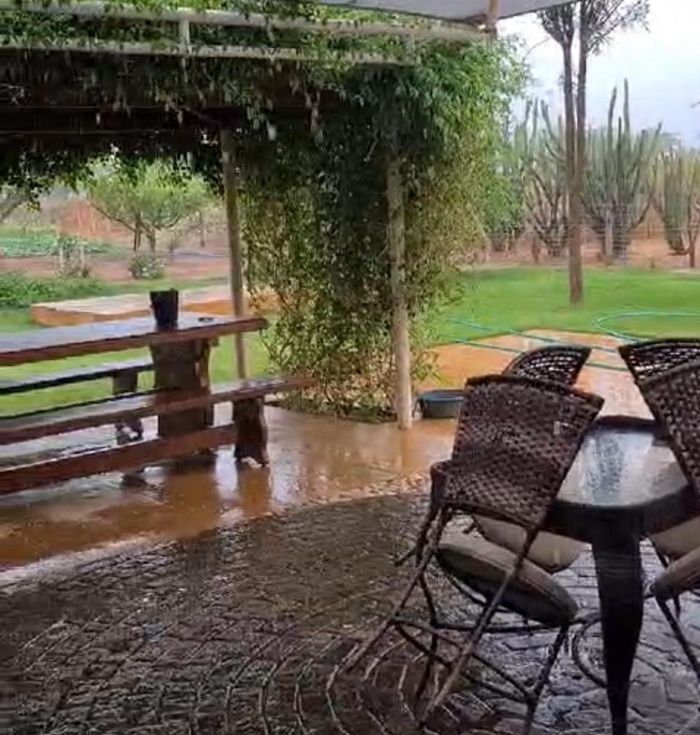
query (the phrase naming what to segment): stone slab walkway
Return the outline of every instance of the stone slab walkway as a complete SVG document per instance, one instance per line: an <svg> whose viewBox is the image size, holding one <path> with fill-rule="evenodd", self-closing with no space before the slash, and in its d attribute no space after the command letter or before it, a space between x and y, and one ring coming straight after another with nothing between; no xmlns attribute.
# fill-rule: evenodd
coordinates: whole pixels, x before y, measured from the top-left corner
<svg viewBox="0 0 700 735"><path fill-rule="evenodd" d="M363 666L348 675L339 664L372 627L401 582L391 560L404 549L423 511L423 496L390 496L306 509L139 550L95 558L39 576L29 574L0 576L0 732L15 735L47 734L204 735L231 733L238 735L405 735L416 732L411 697L420 669L414 653L397 639L389 638ZM686 727L686 733L700 733L697 717L700 692L674 640L650 604L636 671L631 709L632 735L670 735ZM608 733L609 727L604 693L587 681L564 653L539 712L537 733ZM520 709L465 689L452 698L431 724L429 732L446 735L487 732L508 735L520 732ZM542 655L547 640L534 636L505 639L493 652L522 674ZM584 607L596 603L595 577L589 555L561 578ZM684 603L684 622L696 644L700 641L700 604L692 598ZM599 655L594 636L584 648L594 663ZM652 553L645 558L649 574L655 573Z"/></svg>

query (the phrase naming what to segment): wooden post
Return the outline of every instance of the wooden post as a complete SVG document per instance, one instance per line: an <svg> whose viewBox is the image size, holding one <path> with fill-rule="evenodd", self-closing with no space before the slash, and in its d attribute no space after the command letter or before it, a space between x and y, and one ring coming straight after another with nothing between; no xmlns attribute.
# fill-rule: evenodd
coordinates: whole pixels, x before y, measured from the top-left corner
<svg viewBox="0 0 700 735"><path fill-rule="evenodd" d="M238 203L238 174L236 170L235 155L235 142L232 130L224 129L221 133L222 158L229 247L229 254L230 276L233 312L235 316L242 317L245 313L245 303L243 275L242 241ZM236 334L234 338L236 357L236 365L238 377L242 379L248 376L244 337L244 334Z"/></svg>
<svg viewBox="0 0 700 735"><path fill-rule="evenodd" d="M388 236L391 265L391 273L393 348L396 375L395 396L395 408L399 428L403 430L411 428L413 411L411 375L411 356L409 330L409 317L406 296L406 253L405 230L405 210L400 163L398 159L392 158L388 165L387 176Z"/></svg>

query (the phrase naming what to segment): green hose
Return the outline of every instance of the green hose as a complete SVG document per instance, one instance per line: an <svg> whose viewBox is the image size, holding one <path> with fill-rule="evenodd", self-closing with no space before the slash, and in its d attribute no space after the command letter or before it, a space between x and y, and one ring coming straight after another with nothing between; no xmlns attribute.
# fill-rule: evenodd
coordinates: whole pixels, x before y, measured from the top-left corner
<svg viewBox="0 0 700 735"><path fill-rule="evenodd" d="M608 322L619 319L642 317L667 317L671 318L686 317L700 319L700 313L696 312L631 311L611 314L596 318L591 325L599 332L625 342L634 342L641 341L640 337L615 330L605 326ZM591 345L584 345L573 342L566 342L553 338L535 335L511 329L490 327L471 320L451 318L447 321L494 335L511 335L541 342L547 344L586 347ZM488 345L475 340L457 339L457 343L479 348L495 350L515 354L521 354L521 350L495 345ZM589 366L620 372L627 372L626 368L590 361ZM596 345L592 347L598 351L618 355L617 349Z"/></svg>
<svg viewBox="0 0 700 735"><path fill-rule="evenodd" d="M608 322L618 319L652 317L660 317L677 318L688 317L700 320L700 313L696 312L632 311L611 314L596 318L592 323L595 328L603 333L625 342L632 342L643 341L640 337L615 330L604 326Z"/></svg>

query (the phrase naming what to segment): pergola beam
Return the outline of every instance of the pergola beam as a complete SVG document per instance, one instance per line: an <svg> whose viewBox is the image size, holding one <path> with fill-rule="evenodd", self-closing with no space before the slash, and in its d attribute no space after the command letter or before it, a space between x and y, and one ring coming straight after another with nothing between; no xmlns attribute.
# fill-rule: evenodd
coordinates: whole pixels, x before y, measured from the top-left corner
<svg viewBox="0 0 700 735"><path fill-rule="evenodd" d="M199 11L187 7L147 11L128 4L116 6L101 2L59 3L23 3L19 8L15 0L0 0L0 10L28 12L49 15L73 16L79 18L112 18L139 21L160 21L185 24L267 30L290 31L338 37L368 38L385 36L416 41L432 41L465 43L481 40L484 34L478 29L467 26L436 25L423 23L397 24L370 22L314 21L301 18L276 18L254 13L246 15L230 11L210 10Z"/></svg>
<svg viewBox="0 0 700 735"><path fill-rule="evenodd" d="M297 62L322 62L323 58L319 55L308 54L289 48L271 48L236 46L195 46L174 42L168 45L162 43L102 41L89 41L78 39L66 39L54 42L20 41L0 35L0 50L11 49L21 51L62 52L138 56L164 56L188 58L217 58L274 60ZM329 52L328 57L353 64L372 65L408 65L410 63L375 53Z"/></svg>

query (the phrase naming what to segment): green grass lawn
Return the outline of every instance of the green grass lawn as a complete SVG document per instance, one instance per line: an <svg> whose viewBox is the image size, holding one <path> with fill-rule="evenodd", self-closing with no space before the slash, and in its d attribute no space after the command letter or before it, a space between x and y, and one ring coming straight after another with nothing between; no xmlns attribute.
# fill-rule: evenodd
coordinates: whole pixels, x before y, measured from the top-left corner
<svg viewBox="0 0 700 735"><path fill-rule="evenodd" d="M576 307L569 306L567 272L562 269L521 268L472 272L460 278L453 298L432 320L435 340L440 343L485 336L511 330L543 328L588 332L595 332L594 321L598 318L617 313L635 311L694 312L693 316L671 317L662 315L620 318L605 324L616 331L643 337L668 336L700 336L700 276L682 275L660 271L624 269L592 269L585 272L585 303ZM471 321L489 328L488 333L465 323Z"/></svg>
<svg viewBox="0 0 700 735"><path fill-rule="evenodd" d="M431 321L436 343L441 343L486 336L510 330L544 328L594 332L593 322L596 318L619 312L633 311L694 312L700 300L700 278L659 271L623 269L595 269L586 272L586 302L575 309L568 305L567 276L565 269L514 269L478 271L459 277L451 302L433 315ZM3 398L0 413L13 413L61 403L80 401L109 394L109 383L104 381ZM608 324L612 329L641 336L700 336L700 307L697 316L672 318L659 315L641 318L627 317ZM38 370L50 372L76 365L98 363L140 354L138 350L114 355L100 355L2 370L2 378L28 375ZM212 358L212 379L217 382L234 378L233 340L226 339L214 350ZM33 328L25 310L4 309L0 313L0 333ZM259 335L248 335L251 370L256 373L264 372L267 366L266 351ZM151 283L128 284L124 291L149 290L155 286ZM166 286L182 288L205 285L167 282ZM482 324L489 331L480 330L468 322ZM145 385L151 377L144 376Z"/></svg>

